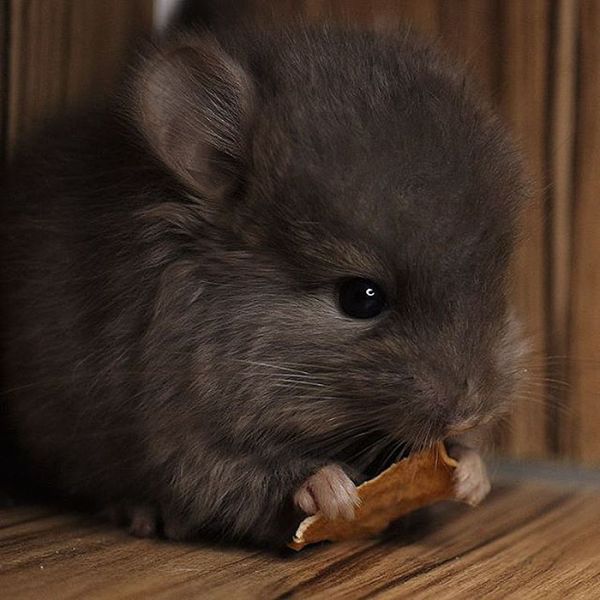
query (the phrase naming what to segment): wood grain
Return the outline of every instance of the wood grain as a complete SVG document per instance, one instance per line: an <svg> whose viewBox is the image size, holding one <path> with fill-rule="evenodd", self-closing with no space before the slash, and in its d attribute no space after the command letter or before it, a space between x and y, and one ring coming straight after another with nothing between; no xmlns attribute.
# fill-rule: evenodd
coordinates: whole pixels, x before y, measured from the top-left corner
<svg viewBox="0 0 600 600"><path fill-rule="evenodd" d="M440 2L439 9L440 13L439 20L441 41L450 51L454 55L463 61L486 93L492 102L498 103L498 92L501 86L501 73L502 58L500 10L495 2L478 0L464 0L460 3L452 2Z"/></svg>
<svg viewBox="0 0 600 600"><path fill-rule="evenodd" d="M566 492L555 488L527 487L499 490L478 510L453 506L443 515L438 515L429 534L407 538L326 545L306 549L293 557L283 558L252 550L135 539L90 517L73 514L61 514L42 507L20 507L0 512L0 583L3 597L19 599L132 598L262 598L432 598L446 599L467 598L600 598L600 497L593 492Z"/></svg>
<svg viewBox="0 0 600 600"><path fill-rule="evenodd" d="M547 75L550 26L550 4L545 0L510 0L503 2L500 16L501 40L501 77L498 99L500 108L518 139L528 162L533 180L533 198L523 217L523 240L513 263L513 292L514 300L530 337L533 355L543 361L546 351L547 305L546 301L547 269L545 248L546 176ZM545 386L539 386L530 391L530 400L516 403L511 425L508 447L511 454L521 457L538 457L546 454L548 446L548 430Z"/></svg>
<svg viewBox="0 0 600 600"><path fill-rule="evenodd" d="M573 242L572 220L575 190L575 154L577 99L577 41L580 28L578 3L571 0L558 0L554 5L550 84L551 88L548 149L548 162L550 186L548 191L549 199L549 212L547 224L550 230L547 242L548 252L548 320L547 324L548 354L552 357L547 364L546 374L549 379L546 389L548 405L551 450L556 454L564 452L569 443L563 433L570 416L564 410L568 397L566 382L568 377L569 321L572 294L570 287Z"/></svg>
<svg viewBox="0 0 600 600"><path fill-rule="evenodd" d="M102 0L8 0L8 8L10 36L7 48L10 76L6 90L8 118L6 141L10 154L18 140L26 138L56 115L76 108L96 97L101 98L108 92L117 80L137 34L149 30L152 20L152 0Z"/></svg>
<svg viewBox="0 0 600 600"><path fill-rule="evenodd" d="M600 117L599 113L600 83L598 68L600 57L600 38L597 31L600 26L600 3L596 0L587 0L580 3L580 20L579 73L575 181L573 268L571 286L572 297L570 339L570 383L569 406L571 419L564 422L569 457L590 464L600 464L600 241Z"/></svg>

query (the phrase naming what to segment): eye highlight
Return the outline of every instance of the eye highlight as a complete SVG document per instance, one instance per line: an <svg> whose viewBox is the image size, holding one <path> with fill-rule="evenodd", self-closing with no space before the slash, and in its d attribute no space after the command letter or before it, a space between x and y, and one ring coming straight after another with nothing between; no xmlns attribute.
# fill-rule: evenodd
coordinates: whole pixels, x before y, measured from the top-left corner
<svg viewBox="0 0 600 600"><path fill-rule="evenodd" d="M368 279L362 278L350 278L342 281L339 286L338 291L338 300L341 310L347 315L353 318L360 319L370 319L380 314L386 307L386 299L383 290L374 282Z"/></svg>

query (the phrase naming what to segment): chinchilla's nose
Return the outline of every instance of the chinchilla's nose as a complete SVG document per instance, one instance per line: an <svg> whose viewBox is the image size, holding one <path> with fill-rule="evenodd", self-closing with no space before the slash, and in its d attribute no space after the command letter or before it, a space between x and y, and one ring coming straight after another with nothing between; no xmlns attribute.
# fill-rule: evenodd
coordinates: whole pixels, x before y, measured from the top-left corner
<svg viewBox="0 0 600 600"><path fill-rule="evenodd" d="M474 428L477 424L478 418L475 414L478 404L478 399L474 384L468 378L462 377L456 377L452 379L446 378L445 382L436 391L434 404L440 411L442 417L446 424L448 435L459 435Z"/></svg>

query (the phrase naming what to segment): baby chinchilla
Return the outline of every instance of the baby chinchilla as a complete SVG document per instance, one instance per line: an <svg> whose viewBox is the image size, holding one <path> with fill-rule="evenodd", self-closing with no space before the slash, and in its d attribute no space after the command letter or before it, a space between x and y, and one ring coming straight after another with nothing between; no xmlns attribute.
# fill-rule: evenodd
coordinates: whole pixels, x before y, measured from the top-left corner
<svg viewBox="0 0 600 600"><path fill-rule="evenodd" d="M474 504L490 489L480 456L456 437L465 431L481 429L505 411L520 372L522 344L506 298L505 280L525 185L520 162L503 128L459 70L430 46L406 32L382 34L328 26L294 25L279 28L235 27L217 34L204 30L172 36L149 51L112 107L65 122L31 144L9 174L2 207L2 410L17 447L35 477L60 494L111 507L128 517L133 533L182 539L200 534L272 545L284 544L303 515L317 511L352 518L357 484L380 458L450 437L450 452L459 460L456 493Z"/></svg>

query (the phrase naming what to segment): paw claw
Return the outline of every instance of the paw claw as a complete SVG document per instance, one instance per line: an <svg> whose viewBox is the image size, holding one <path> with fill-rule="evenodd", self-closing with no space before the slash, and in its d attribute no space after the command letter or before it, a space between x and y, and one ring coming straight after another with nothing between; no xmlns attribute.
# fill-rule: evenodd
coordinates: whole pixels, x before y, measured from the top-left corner
<svg viewBox="0 0 600 600"><path fill-rule="evenodd" d="M295 500L296 504L301 510L310 515L315 514L318 510L314 499L311 493L306 487L301 487L297 492L295 496Z"/></svg>
<svg viewBox="0 0 600 600"><path fill-rule="evenodd" d="M355 514L355 508L359 503L358 493L354 484L340 466L332 464L324 466L307 479L294 495L294 501L297 507L308 514L314 514L319 511L329 519L340 517L349 520L353 519Z"/></svg>
<svg viewBox="0 0 600 600"><path fill-rule="evenodd" d="M458 463L454 476L455 486L454 490L456 499L466 503L472 506L478 505L487 495L491 488L484 463L479 454L473 449L462 446L456 446L452 451L452 456L457 459Z"/></svg>

